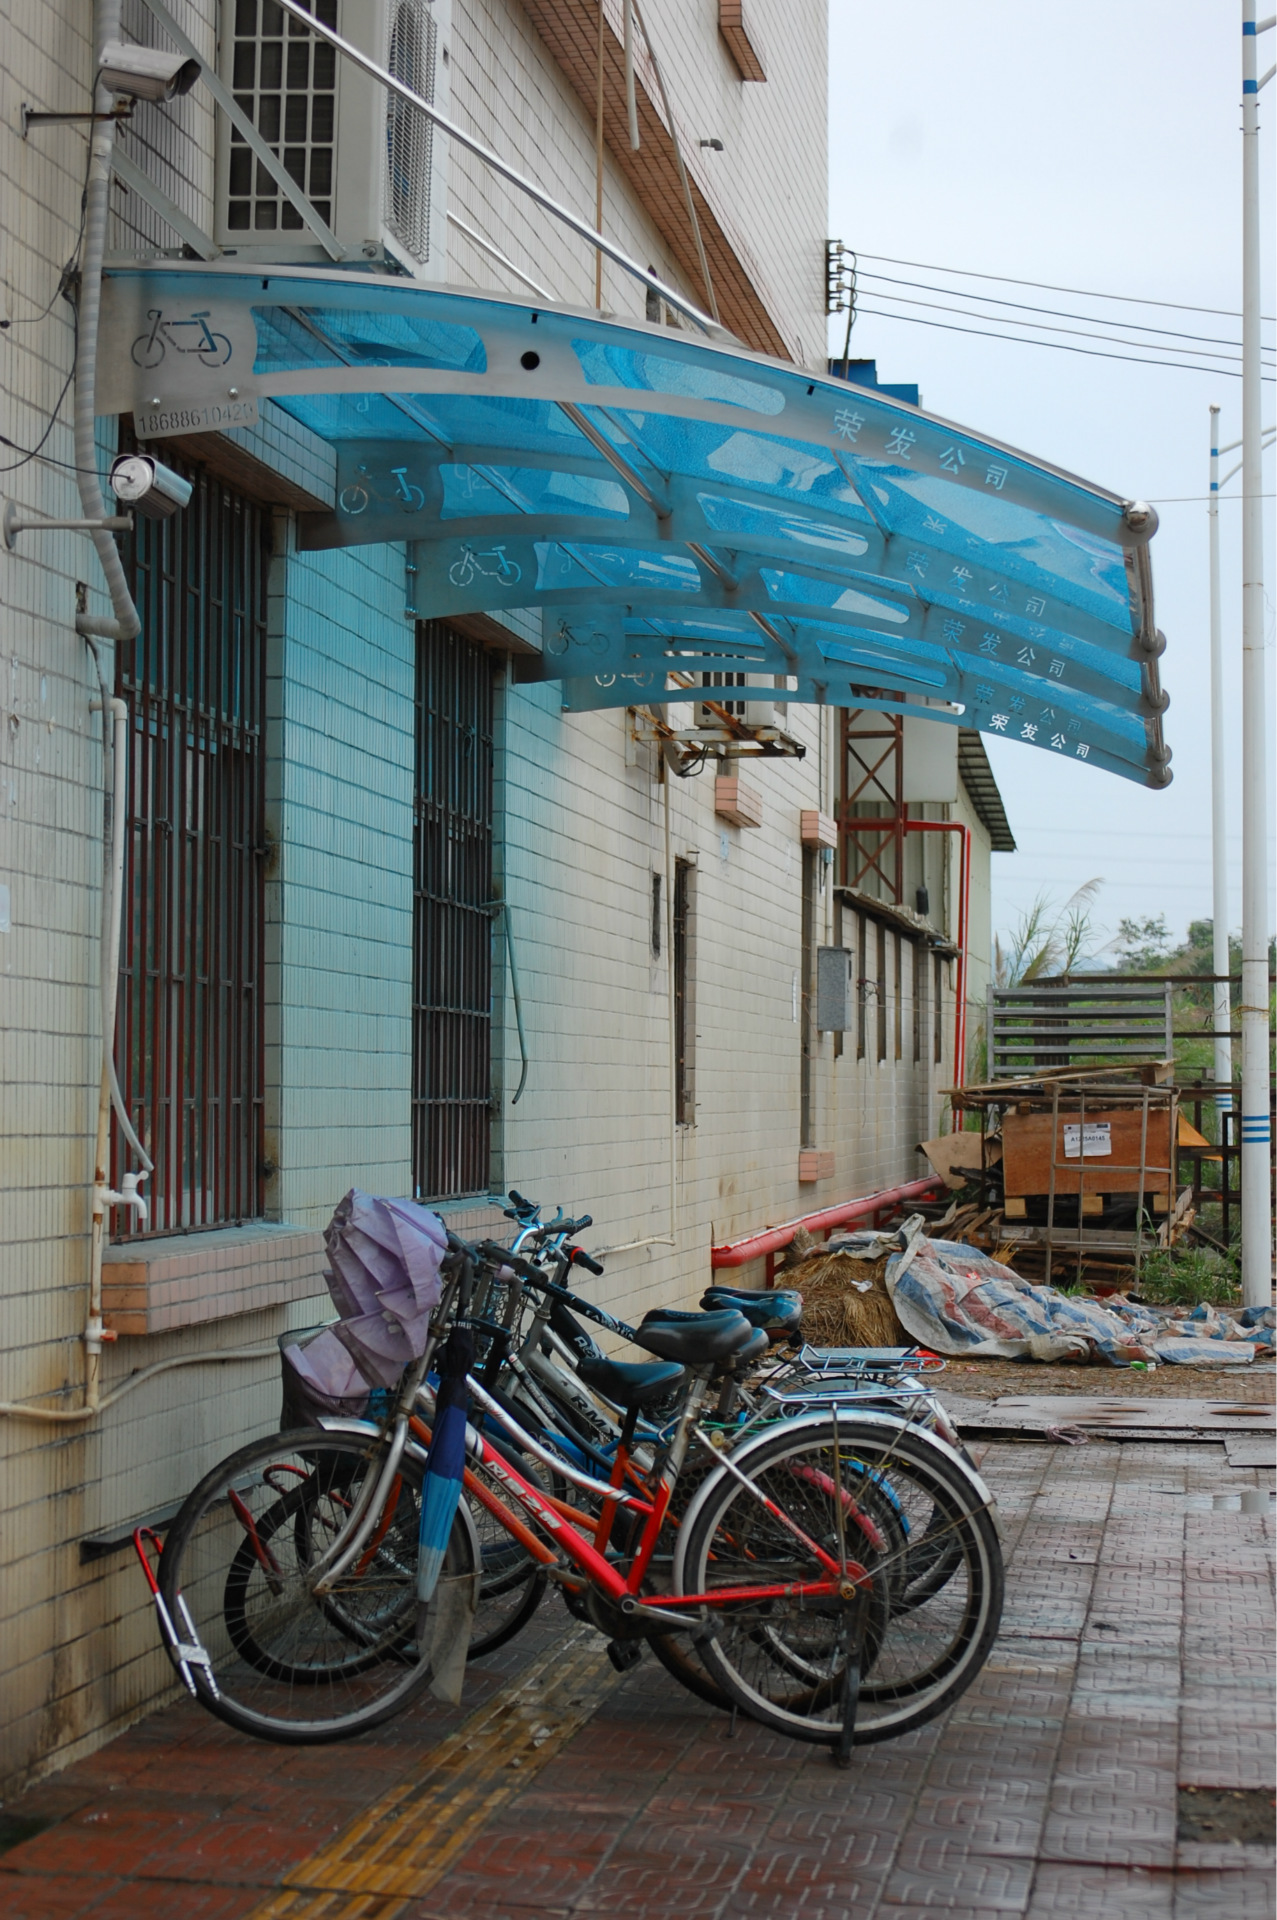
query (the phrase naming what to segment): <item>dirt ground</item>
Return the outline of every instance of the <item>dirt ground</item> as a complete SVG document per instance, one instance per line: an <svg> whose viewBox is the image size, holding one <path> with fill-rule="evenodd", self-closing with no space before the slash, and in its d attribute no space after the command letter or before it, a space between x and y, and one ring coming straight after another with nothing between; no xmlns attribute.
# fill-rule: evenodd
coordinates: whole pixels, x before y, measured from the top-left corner
<svg viewBox="0 0 1277 1920"><path fill-rule="evenodd" d="M1272 1362L1258 1360L1247 1366L1208 1367L1160 1366L1151 1373L1139 1369L1012 1362L995 1359L948 1360L944 1375L934 1376L940 1391L992 1400L1004 1395L1096 1395L1111 1393L1123 1397L1158 1397L1219 1399L1251 1403L1270 1402L1277 1398L1277 1369Z"/></svg>

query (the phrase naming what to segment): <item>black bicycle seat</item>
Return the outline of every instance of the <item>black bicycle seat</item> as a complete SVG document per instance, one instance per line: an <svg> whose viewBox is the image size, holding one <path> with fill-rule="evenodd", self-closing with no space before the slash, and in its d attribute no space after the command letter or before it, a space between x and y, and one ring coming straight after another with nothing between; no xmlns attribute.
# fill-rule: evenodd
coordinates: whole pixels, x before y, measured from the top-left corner
<svg viewBox="0 0 1277 1920"><path fill-rule="evenodd" d="M589 1358L579 1362L577 1372L582 1381L614 1404L628 1411L641 1408L665 1396L684 1379L684 1367L670 1362L622 1363L606 1358Z"/></svg>
<svg viewBox="0 0 1277 1920"><path fill-rule="evenodd" d="M767 1328L757 1327L752 1330L750 1341L733 1355L733 1366L738 1373L742 1368L753 1364L768 1352L771 1344Z"/></svg>
<svg viewBox="0 0 1277 1920"><path fill-rule="evenodd" d="M691 1314L686 1317L662 1314L658 1309L645 1318L635 1333L635 1343L654 1353L684 1365L713 1364L732 1358L752 1340L753 1330L744 1315L732 1308L714 1313Z"/></svg>
<svg viewBox="0 0 1277 1920"><path fill-rule="evenodd" d="M777 1333L796 1330L802 1318L802 1299L793 1295L764 1292L748 1295L731 1294L712 1287L702 1296L701 1305L704 1311L734 1309L743 1313L753 1326Z"/></svg>
<svg viewBox="0 0 1277 1920"><path fill-rule="evenodd" d="M702 1297L702 1305L712 1300L719 1306L746 1304L789 1302L801 1303L803 1295L797 1289L756 1289L738 1288L712 1283Z"/></svg>

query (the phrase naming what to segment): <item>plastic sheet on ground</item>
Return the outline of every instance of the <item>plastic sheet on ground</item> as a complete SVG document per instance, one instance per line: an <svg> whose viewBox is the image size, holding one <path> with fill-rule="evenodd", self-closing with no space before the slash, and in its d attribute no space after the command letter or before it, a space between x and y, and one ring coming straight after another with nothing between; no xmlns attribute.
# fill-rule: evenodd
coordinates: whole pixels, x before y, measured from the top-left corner
<svg viewBox="0 0 1277 1920"><path fill-rule="evenodd" d="M1070 1362L1098 1359L1119 1367L1137 1361L1182 1365L1235 1365L1253 1360L1259 1343L1225 1315L1198 1308L1199 1318L1177 1319L1168 1311L1114 1299L1105 1304L1029 1282L981 1251L955 1242L921 1239L886 1263L886 1284L903 1327L917 1342L945 1355Z"/></svg>

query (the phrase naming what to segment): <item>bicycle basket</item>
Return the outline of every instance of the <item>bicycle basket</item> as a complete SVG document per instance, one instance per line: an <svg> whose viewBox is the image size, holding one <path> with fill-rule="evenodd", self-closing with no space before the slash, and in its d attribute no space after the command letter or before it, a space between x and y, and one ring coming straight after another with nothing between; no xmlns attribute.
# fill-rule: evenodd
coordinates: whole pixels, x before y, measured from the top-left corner
<svg viewBox="0 0 1277 1920"><path fill-rule="evenodd" d="M281 1361L282 1391L280 1431L301 1427L319 1427L321 1416L357 1418L374 1417L373 1400L385 1402L385 1389L374 1388L360 1372L347 1348L340 1342L331 1324L292 1330L278 1337Z"/></svg>

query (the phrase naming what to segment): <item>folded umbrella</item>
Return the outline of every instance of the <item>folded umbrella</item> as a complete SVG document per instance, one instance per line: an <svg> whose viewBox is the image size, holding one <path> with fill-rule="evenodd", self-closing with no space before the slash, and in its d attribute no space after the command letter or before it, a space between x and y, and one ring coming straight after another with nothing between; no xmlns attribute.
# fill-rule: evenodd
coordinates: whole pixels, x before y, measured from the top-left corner
<svg viewBox="0 0 1277 1920"><path fill-rule="evenodd" d="M474 1362L474 1335L469 1329L457 1328L441 1350L435 1420L422 1490L417 1569L417 1594L419 1605L430 1601L440 1576L462 1486L465 1464L465 1435L468 1407L466 1376Z"/></svg>

